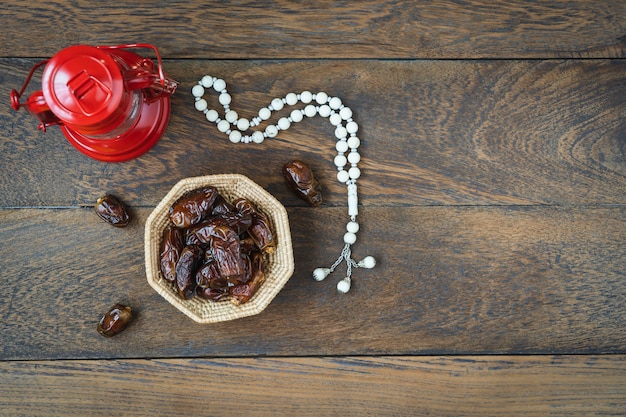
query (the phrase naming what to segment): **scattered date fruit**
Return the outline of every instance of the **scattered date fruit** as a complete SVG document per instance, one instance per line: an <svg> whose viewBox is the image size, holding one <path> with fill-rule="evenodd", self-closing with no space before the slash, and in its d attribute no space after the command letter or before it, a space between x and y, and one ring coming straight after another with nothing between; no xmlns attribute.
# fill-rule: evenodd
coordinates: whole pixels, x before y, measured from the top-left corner
<svg viewBox="0 0 626 417"><path fill-rule="evenodd" d="M283 175L291 189L302 199L306 201L310 206L315 207L319 206L323 201L321 188L320 184L307 164L297 159L286 163L283 167Z"/></svg>
<svg viewBox="0 0 626 417"><path fill-rule="evenodd" d="M121 228L126 227L130 221L130 217L126 205L119 199L112 195L108 194L98 199L94 207L95 213L104 221L116 227Z"/></svg>
<svg viewBox="0 0 626 417"><path fill-rule="evenodd" d="M131 308L121 304L116 304L104 314L97 326L97 330L103 337L112 337L124 330L129 325L133 318Z"/></svg>
<svg viewBox="0 0 626 417"><path fill-rule="evenodd" d="M232 202L227 200L213 187L203 187L186 192L171 205L169 213L170 222L164 230L160 244L160 269L166 280L172 283L181 298L190 299L197 297L215 302L229 299L233 304L237 305L250 301L265 279L264 267L266 256L275 252L276 240L268 219L252 202L244 198L239 198Z"/></svg>

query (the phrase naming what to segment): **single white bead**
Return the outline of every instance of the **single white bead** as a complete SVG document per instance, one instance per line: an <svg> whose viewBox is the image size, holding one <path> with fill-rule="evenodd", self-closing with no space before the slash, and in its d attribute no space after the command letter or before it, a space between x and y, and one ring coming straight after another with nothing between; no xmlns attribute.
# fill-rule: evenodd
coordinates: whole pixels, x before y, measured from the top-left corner
<svg viewBox="0 0 626 417"><path fill-rule="evenodd" d="M339 182L344 183L348 181L350 179L348 171L344 170L340 170L337 174L337 178Z"/></svg>
<svg viewBox="0 0 626 417"><path fill-rule="evenodd" d="M332 110L331 109L328 105L321 105L319 108L318 113L319 111L320 116L325 117L329 117L331 113Z"/></svg>
<svg viewBox="0 0 626 417"><path fill-rule="evenodd" d="M195 106L196 110L201 111L203 111L207 109L208 105L207 101L204 99L200 99L195 102Z"/></svg>
<svg viewBox="0 0 626 417"><path fill-rule="evenodd" d="M218 130L223 133L224 132L228 132L226 131L230 130L230 123L228 123L228 120L220 120L217 124L217 130Z"/></svg>
<svg viewBox="0 0 626 417"><path fill-rule="evenodd" d="M321 281L325 279L330 273L330 269L326 268L316 268L313 272L313 278L317 281Z"/></svg>
<svg viewBox="0 0 626 417"><path fill-rule="evenodd" d="M300 95L300 101L301 99L302 103L307 104L311 102L312 100L312 93L309 91L303 91Z"/></svg>
<svg viewBox="0 0 626 417"><path fill-rule="evenodd" d="M230 123L226 120L221 120L217 125L218 130L221 132L227 132L230 128Z"/></svg>
<svg viewBox="0 0 626 417"><path fill-rule="evenodd" d="M205 91L203 86L198 84L192 88L192 95L195 97L201 97L203 96Z"/></svg>
<svg viewBox="0 0 626 417"><path fill-rule="evenodd" d="M355 136L351 136L347 141L348 145L351 149L355 149L359 147L360 145L360 140L359 138Z"/></svg>
<svg viewBox="0 0 626 417"><path fill-rule="evenodd" d="M349 292L351 285L351 281L350 277L345 277L344 279L338 282L337 287L338 292L345 294L345 293Z"/></svg>
<svg viewBox="0 0 626 417"><path fill-rule="evenodd" d="M347 131L352 134L357 132L358 130L358 125L356 122L352 121L350 122L348 122L346 126Z"/></svg>
<svg viewBox="0 0 626 417"><path fill-rule="evenodd" d="M351 109L349 107L345 107L341 109L339 113L343 120L347 120L351 118L353 114Z"/></svg>
<svg viewBox="0 0 626 417"><path fill-rule="evenodd" d="M225 121L226 119L229 123L233 124L237 121L238 117L238 116L237 112L233 110L229 110L225 115Z"/></svg>
<svg viewBox="0 0 626 417"><path fill-rule="evenodd" d="M250 126L250 122L248 119L242 118L237 121L237 128L242 131L244 131L248 130Z"/></svg>
<svg viewBox="0 0 626 417"><path fill-rule="evenodd" d="M213 77L208 75L205 75L200 81L203 87L208 88L212 87L213 83Z"/></svg>
<svg viewBox="0 0 626 417"><path fill-rule="evenodd" d="M355 233L350 232L346 232L344 235L344 242L348 244L353 244L355 243L357 238Z"/></svg>
<svg viewBox="0 0 626 417"><path fill-rule="evenodd" d="M336 144L336 150L343 153L347 152L349 148L348 144L346 140L338 140Z"/></svg>
<svg viewBox="0 0 626 417"><path fill-rule="evenodd" d="M347 136L347 132L346 128L342 126L338 126L335 130L335 134L336 138L341 139L346 137Z"/></svg>
<svg viewBox="0 0 626 417"><path fill-rule="evenodd" d="M356 167L351 167L348 172L349 175L351 179L355 179L355 180L359 178L361 174L360 169Z"/></svg>
<svg viewBox="0 0 626 417"><path fill-rule="evenodd" d="M359 227L360 228L358 223L354 221L350 221L352 222L348 222L346 228L348 232L352 233L356 233L359 231Z"/></svg>
<svg viewBox="0 0 626 417"><path fill-rule="evenodd" d="M336 157L335 155L334 161L335 165L339 168L343 168L346 165L347 161L346 157L343 155L337 155Z"/></svg>
<svg viewBox="0 0 626 417"><path fill-rule="evenodd" d="M341 124L342 122L342 120L339 114L335 113L332 113L329 118L330 123L334 126L337 126Z"/></svg>
<svg viewBox="0 0 626 417"><path fill-rule="evenodd" d="M205 88L211 88L211 87L213 84L213 77L209 76L211 75L206 75L200 80L199 84L203 84L201 85Z"/></svg>
<svg viewBox="0 0 626 417"><path fill-rule="evenodd" d="M354 151L353 151L348 154L347 159L351 164L357 164L359 161L360 163L360 155L358 152Z"/></svg>
<svg viewBox="0 0 626 417"><path fill-rule="evenodd" d="M221 93L219 96L219 101L223 106L227 105L231 103L231 98L230 94L226 93Z"/></svg>
<svg viewBox="0 0 626 417"><path fill-rule="evenodd" d="M262 143L264 140L264 136L262 132L258 131L254 131L251 136L253 142L258 143Z"/></svg>
<svg viewBox="0 0 626 417"><path fill-rule="evenodd" d="M296 94L294 93L288 93L285 98L286 102L286 104L290 105L294 105L297 103L298 99Z"/></svg>
<svg viewBox="0 0 626 417"><path fill-rule="evenodd" d="M293 122L295 123L299 122L303 120L303 114L301 110L293 110L290 114L290 116Z"/></svg>
<svg viewBox="0 0 626 417"><path fill-rule="evenodd" d="M369 269L373 268L376 264L376 261L374 257L370 256L366 256L365 258L358 262L357 266Z"/></svg>
<svg viewBox="0 0 626 417"><path fill-rule="evenodd" d="M284 105L283 101L279 98L276 98L271 101L271 105L275 111L281 110L284 106Z"/></svg>
<svg viewBox="0 0 626 417"><path fill-rule="evenodd" d="M214 122L218 119L219 115L217 111L212 109L211 110L207 110L209 111L205 114L205 116L209 122Z"/></svg>
<svg viewBox="0 0 626 417"><path fill-rule="evenodd" d="M341 99L337 97L334 97L329 100L329 105L332 109L336 110L340 108L342 104L342 103Z"/></svg>
<svg viewBox="0 0 626 417"><path fill-rule="evenodd" d="M315 99L318 104L323 105L321 104L326 104L328 100L328 94L324 92L318 92L316 95Z"/></svg>
<svg viewBox="0 0 626 417"><path fill-rule="evenodd" d="M286 130L290 127L291 123L286 117L283 117L279 119L277 125L280 130Z"/></svg>
<svg viewBox="0 0 626 417"><path fill-rule="evenodd" d="M267 108L261 108L259 111L259 118L262 120L268 120L271 116L271 111Z"/></svg>
<svg viewBox="0 0 626 417"><path fill-rule="evenodd" d="M265 134L266 133L268 137L273 137L277 136L278 132L278 128L274 125L268 125L265 130Z"/></svg>
<svg viewBox="0 0 626 417"><path fill-rule="evenodd" d="M214 90L221 93L226 87L226 82L222 79L216 79L218 80L214 80L213 85Z"/></svg>
<svg viewBox="0 0 626 417"><path fill-rule="evenodd" d="M242 140L242 136L241 132L237 130L233 130L229 135L229 140L233 143L237 143L241 141Z"/></svg>
<svg viewBox="0 0 626 417"><path fill-rule="evenodd" d="M304 110L307 117L313 117L317 114L317 110L315 106L311 104L310 104L306 106Z"/></svg>

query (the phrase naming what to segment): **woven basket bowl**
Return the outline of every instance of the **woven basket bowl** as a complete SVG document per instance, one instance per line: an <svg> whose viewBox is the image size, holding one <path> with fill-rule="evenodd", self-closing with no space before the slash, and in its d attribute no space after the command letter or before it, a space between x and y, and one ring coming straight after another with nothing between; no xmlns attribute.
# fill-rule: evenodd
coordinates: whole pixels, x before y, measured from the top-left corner
<svg viewBox="0 0 626 417"><path fill-rule="evenodd" d="M192 319L200 323L215 323L255 315L263 311L270 303L290 278L294 269L293 252L288 218L286 210L280 202L265 190L245 176L236 174L220 174L182 179L176 184L156 207L147 219L145 227L145 262L147 279L152 288L171 304ZM204 186L213 186L229 201L244 197L256 204L257 208L268 217L276 239L276 248L273 254L267 256L265 264L265 279L255 295L247 302L236 307L229 299L216 302L196 297L190 300L184 300L178 294L173 284L164 279L160 270L160 243L164 229L169 223L169 208L184 193Z"/></svg>

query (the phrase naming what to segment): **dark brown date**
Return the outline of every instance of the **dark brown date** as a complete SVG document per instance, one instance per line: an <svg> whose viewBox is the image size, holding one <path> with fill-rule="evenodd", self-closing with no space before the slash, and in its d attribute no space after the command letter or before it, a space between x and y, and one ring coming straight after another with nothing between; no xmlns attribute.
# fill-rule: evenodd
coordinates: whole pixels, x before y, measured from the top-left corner
<svg viewBox="0 0 626 417"><path fill-rule="evenodd" d="M185 234L183 230L170 225L164 231L160 247L160 265L161 271L166 280L173 282L175 281L176 273L176 265L180 257L180 255L184 247L184 242Z"/></svg>
<svg viewBox="0 0 626 417"><path fill-rule="evenodd" d="M97 330L102 336L109 337L114 336L124 330L130 323L133 317L131 307L120 304L116 304L104 314L97 325Z"/></svg>
<svg viewBox="0 0 626 417"><path fill-rule="evenodd" d="M321 185L315 177L311 169L303 162L297 159L286 163L283 167L283 175L291 189L302 199L306 201L310 206L315 207L319 206L323 200L322 196Z"/></svg>
<svg viewBox="0 0 626 417"><path fill-rule="evenodd" d="M217 224L210 220L205 220L186 230L186 244L189 245L193 244L196 245L206 245L210 243L213 234L213 230Z"/></svg>
<svg viewBox="0 0 626 417"><path fill-rule="evenodd" d="M196 281L198 289L209 288L217 289L224 288L228 286L228 282L222 277L215 261L212 259L204 263L196 273Z"/></svg>
<svg viewBox="0 0 626 417"><path fill-rule="evenodd" d="M241 255L241 246L239 238L235 231L227 226L219 225L214 228L210 246L211 253L215 261L221 276L226 279L229 283L236 284L240 284L244 273L244 266Z"/></svg>
<svg viewBox="0 0 626 417"><path fill-rule="evenodd" d="M248 233L248 235L244 237L240 240L241 248L242 252L247 254L251 254L251 253L259 250L254 240Z"/></svg>
<svg viewBox="0 0 626 417"><path fill-rule="evenodd" d="M176 287L179 294L183 299L191 299L195 295L196 285L196 273L204 258L204 251L198 245L187 245L182 251L179 259L176 265Z"/></svg>
<svg viewBox="0 0 626 417"><path fill-rule="evenodd" d="M211 213L213 216L217 216L229 213L235 212L234 206L229 202L219 193L216 199Z"/></svg>
<svg viewBox="0 0 626 417"><path fill-rule="evenodd" d="M116 227L122 228L127 226L130 220L130 217L126 205L118 198L109 194L98 199L94 207L95 213L104 221Z"/></svg>
<svg viewBox="0 0 626 417"><path fill-rule="evenodd" d="M231 227L235 231L238 236L246 232L252 223L252 217L249 215L243 215L236 213L226 213L216 217L206 220L205 220L187 230L187 244L209 244L211 239L213 236L215 227L219 225Z"/></svg>
<svg viewBox="0 0 626 417"><path fill-rule="evenodd" d="M170 209L169 215L171 220L174 225L180 228L187 228L198 223L212 213L213 206L218 194L217 190L213 187L205 187L186 192L178 199L174 203Z"/></svg>
<svg viewBox="0 0 626 417"><path fill-rule="evenodd" d="M237 235L241 235L247 231L251 225L253 221L252 216L247 214L235 213L227 213L215 218L214 221L218 224L227 226L233 229Z"/></svg>
<svg viewBox="0 0 626 417"><path fill-rule="evenodd" d="M243 266L243 273L241 283L246 283L250 281L252 277L253 270L253 266L252 262L253 258L253 253L247 253L243 252L241 255ZM258 254L260 252L253 252Z"/></svg>
<svg viewBox="0 0 626 417"><path fill-rule="evenodd" d="M244 198L240 198L233 203L240 214L241 215L250 215L252 219L251 224L247 231L250 236L254 241L257 247L263 252L270 254L274 252L276 244L269 222L266 216L258 210L254 203Z"/></svg>
<svg viewBox="0 0 626 417"><path fill-rule="evenodd" d="M271 254L274 252L276 246L276 242L267 218L263 214L259 214L254 216L252 224L248 230L249 235L253 238L258 248L264 253Z"/></svg>
<svg viewBox="0 0 626 417"><path fill-rule="evenodd" d="M255 204L249 200L245 198L237 198L233 203L236 211L241 215L247 215L251 216L257 214L258 210Z"/></svg>
<svg viewBox="0 0 626 417"><path fill-rule="evenodd" d="M252 255L251 264L251 277L246 283L237 285L230 288L230 292L231 300L236 306L249 301L257 291L265 279L265 275L263 269L263 254L257 252Z"/></svg>

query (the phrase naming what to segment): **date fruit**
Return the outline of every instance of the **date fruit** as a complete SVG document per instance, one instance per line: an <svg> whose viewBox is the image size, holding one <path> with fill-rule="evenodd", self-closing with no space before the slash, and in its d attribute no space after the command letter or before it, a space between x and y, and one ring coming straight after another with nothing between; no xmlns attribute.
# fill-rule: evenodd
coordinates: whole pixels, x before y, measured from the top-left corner
<svg viewBox="0 0 626 417"><path fill-rule="evenodd" d="M189 191L184 194L174 203L170 209L169 215L172 222L176 227L183 228L187 228L198 223L212 213L213 206L218 194L217 190L213 187L205 187Z"/></svg>
<svg viewBox="0 0 626 417"><path fill-rule="evenodd" d="M183 230L169 225L164 231L160 247L160 265L161 271L166 280L174 283L176 276L176 265L179 259L185 243L185 235Z"/></svg>
<svg viewBox="0 0 626 417"><path fill-rule="evenodd" d="M297 159L286 163L283 167L283 175L291 189L302 199L306 201L310 206L315 207L319 206L323 200L322 196L321 185L315 177L311 169L303 162Z"/></svg>
<svg viewBox="0 0 626 417"><path fill-rule="evenodd" d="M263 252L270 254L274 252L276 244L270 225L269 221L266 216L261 213L252 202L244 198L235 200L234 205L242 217L247 215L251 217L251 223L248 229L248 233L255 243L258 248Z"/></svg>
<svg viewBox="0 0 626 417"><path fill-rule="evenodd" d="M211 258L210 260L205 262L196 274L196 281L198 289L203 289L208 288L217 289L224 288L228 287L228 283L221 275L214 260Z"/></svg>
<svg viewBox="0 0 626 417"><path fill-rule="evenodd" d="M112 195L108 194L98 199L94 207L95 213L104 221L116 227L122 228L127 226L130 220L130 217L126 205L119 199Z"/></svg>
<svg viewBox="0 0 626 417"><path fill-rule="evenodd" d="M230 288L230 294L232 301L235 305L239 305L248 301L257 291L265 279L265 275L263 269L263 261L262 254L257 252L253 255L250 266L251 270L251 277L247 282L234 286Z"/></svg>
<svg viewBox="0 0 626 417"><path fill-rule="evenodd" d="M176 265L176 288L180 296L184 299L190 299L194 296L196 288L196 273L204 258L204 252L198 245L189 245L184 248Z"/></svg>
<svg viewBox="0 0 626 417"><path fill-rule="evenodd" d="M217 225L214 229L210 247L211 253L219 271L221 276L230 283L235 284L241 283L242 278L244 274L244 264L241 255L241 244L238 236L234 230L227 226Z"/></svg>
<svg viewBox="0 0 626 417"><path fill-rule="evenodd" d="M252 223L252 217L249 215L242 215L235 213L226 213L203 221L187 230L187 235L186 244L209 244L215 233L214 230L216 226L227 226L231 228L239 235L240 235L246 232Z"/></svg>
<svg viewBox="0 0 626 417"><path fill-rule="evenodd" d="M100 320L97 326L97 330L103 337L112 337L124 330L129 325L133 318L131 308L121 304L116 304L106 312Z"/></svg>

